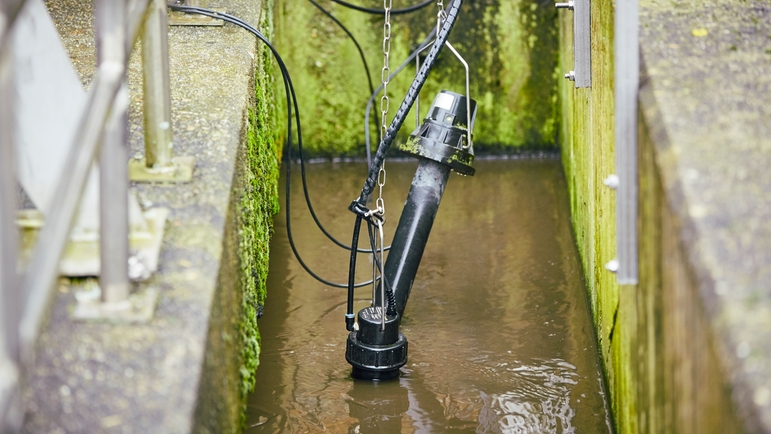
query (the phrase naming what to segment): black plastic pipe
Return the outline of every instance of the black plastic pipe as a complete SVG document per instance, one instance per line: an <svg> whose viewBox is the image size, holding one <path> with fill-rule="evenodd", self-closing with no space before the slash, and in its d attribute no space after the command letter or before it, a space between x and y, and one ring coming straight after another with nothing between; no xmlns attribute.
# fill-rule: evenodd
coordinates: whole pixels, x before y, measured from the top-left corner
<svg viewBox="0 0 771 434"><path fill-rule="evenodd" d="M421 159L413 179L411 187L392 242L392 246L385 263L384 272L386 283L393 289L396 302L396 309L401 319L419 266L451 169L448 165L427 159ZM376 305L380 305L379 293L376 295Z"/></svg>

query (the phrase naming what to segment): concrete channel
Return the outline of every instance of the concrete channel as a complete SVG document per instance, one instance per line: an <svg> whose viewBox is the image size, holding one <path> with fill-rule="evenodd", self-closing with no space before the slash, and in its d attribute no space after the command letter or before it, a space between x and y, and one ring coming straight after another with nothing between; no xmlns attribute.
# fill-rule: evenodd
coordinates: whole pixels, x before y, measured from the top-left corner
<svg viewBox="0 0 771 434"><path fill-rule="evenodd" d="M478 178L451 180L402 325L413 338L410 360L398 381L376 385L352 381L340 347L344 345L344 291L316 288L290 258L279 219L279 169L285 136L283 91L268 49L237 27L173 27L169 29L174 154L196 156L194 179L188 184L131 183L143 208L159 204L170 210L157 274L133 289L160 292L152 321L142 324L72 321L76 294L93 290L96 279L60 280L31 366L25 366L24 429L32 433L109 432L137 433L316 432L474 432L771 433L771 273L770 123L771 5L763 0L639 2L641 63L638 112L639 282L621 285L606 265L616 257L616 193L602 182L615 173L613 23L615 2L590 2L591 88L578 88L561 77L574 67L572 10L557 11L550 2L466 1L452 42L472 63L472 95L480 104L474 145L481 154L504 156L501 160L479 161ZM296 81L308 155L328 162L308 166L320 215L346 235L354 216L345 209L367 175L363 164L339 162L362 154L362 113L369 92L358 54L343 32L306 0L209 1L263 30L277 45ZM95 66L91 2L47 0L46 5L84 87L89 87ZM382 19L323 2L359 39L375 76L382 62ZM431 30L436 8L394 18L392 57L402 59ZM306 223L297 223L304 253L326 274L345 279L345 258L337 259ZM141 67L135 55L129 66L131 154L142 156ZM426 87L426 105L440 89L462 89L462 67L442 58ZM389 204L403 203L411 163L398 162L389 181ZM389 88L399 101L411 78L403 76ZM357 309L366 305L366 290L358 290ZM405 141L413 126L409 121L397 140ZM390 204L391 230L399 207Z"/></svg>

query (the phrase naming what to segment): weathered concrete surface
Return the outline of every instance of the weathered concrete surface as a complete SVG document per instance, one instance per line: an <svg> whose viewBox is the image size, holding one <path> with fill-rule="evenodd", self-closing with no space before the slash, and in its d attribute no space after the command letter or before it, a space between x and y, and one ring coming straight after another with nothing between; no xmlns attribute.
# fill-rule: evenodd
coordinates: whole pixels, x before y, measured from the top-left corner
<svg viewBox="0 0 771 434"><path fill-rule="evenodd" d="M222 28L171 28L170 47L175 154L196 156L197 162L193 181L188 184L135 184L142 206L162 206L171 209L161 253L159 272L137 289L156 288L161 292L154 319L146 324L115 324L108 322L73 322L69 317L75 293L93 281L62 282L53 305L50 322L40 337L26 395L26 430L30 432L109 432L142 433L231 432L240 430L244 397L252 387L259 341L255 315L262 303L272 216L276 210L277 152L270 116L271 83L265 72L264 53L250 34L229 25ZM94 49L90 2L71 0L50 0L48 6L83 81L88 83L94 70ZM143 151L141 69L135 55L130 67L129 82L131 90L130 135L132 154ZM233 1L226 4L228 11L261 28L270 16L264 2Z"/></svg>
<svg viewBox="0 0 771 434"><path fill-rule="evenodd" d="M592 2L593 90L574 90L567 84L561 88L563 115L563 159L569 179L575 231L582 255L618 430L625 433L648 432L771 432L771 291L771 225L771 203L767 187L771 184L771 115L768 103L771 98L771 4L762 1L722 2L642 0L641 5L641 44L643 64L640 109L640 285L618 287L613 276L601 266L615 256L613 195L600 181L613 171L612 29L614 8L607 2ZM569 48L572 44L569 14L561 15L561 62L565 68L572 63Z"/></svg>
<svg viewBox="0 0 771 434"><path fill-rule="evenodd" d="M553 148L556 144L558 117L556 78L557 54L557 13L550 2L534 2L522 0L464 1L457 22L449 39L470 65L471 95L479 104L474 140L476 150L514 150L518 148ZM364 155L364 110L370 94L365 71L354 45L341 29L306 0L281 1L276 8L277 42L297 88L300 108L304 120L305 148L313 155ZM320 4L342 22L358 40L365 54L375 89L379 86L383 61L382 47L383 29L382 17L357 12L325 0L319 0ZM392 73L436 25L436 6L432 5L414 14L393 16L390 66ZM448 89L461 93L465 92L463 67L448 50L444 49L421 94L423 116L439 90ZM415 75L415 62L389 84L390 106L388 121L392 119ZM408 116L399 139L404 141L415 127L414 112ZM379 97L373 108L373 119L379 119ZM394 8L404 7L411 2L394 2ZM371 7L382 7L382 3L365 3ZM372 135L377 138L377 132L373 127Z"/></svg>
<svg viewBox="0 0 771 434"><path fill-rule="evenodd" d="M767 1L725 2L681 1L676 4L647 0L642 2L641 47L649 83L643 90L641 103L650 127L663 189L673 213L681 223L681 241L692 269L701 300L714 335L718 358L723 364L738 413L747 432L771 432L771 251L771 107L771 5Z"/></svg>
<svg viewBox="0 0 771 434"><path fill-rule="evenodd" d="M560 10L560 42L559 81L562 121L560 125L560 143L563 163L568 182L574 231L581 258L602 361L608 378L607 383L611 392L610 400L616 417L622 407L617 401L620 380L612 365L615 359L611 353L619 351L619 341L613 339L613 330L619 294L615 276L605 270L604 265L615 257L615 220L612 191L603 186L602 180L614 171L613 104L613 57L608 55L613 51L613 6L607 2L591 1L591 27L592 88L575 89L573 82L563 79L562 75L573 69L573 11Z"/></svg>

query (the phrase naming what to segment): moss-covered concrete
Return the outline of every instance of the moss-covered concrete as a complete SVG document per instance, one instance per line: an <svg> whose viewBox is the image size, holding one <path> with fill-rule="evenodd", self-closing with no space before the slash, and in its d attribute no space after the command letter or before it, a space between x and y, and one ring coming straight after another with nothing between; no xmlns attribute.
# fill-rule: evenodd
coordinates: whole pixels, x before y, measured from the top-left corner
<svg viewBox="0 0 771 434"><path fill-rule="evenodd" d="M159 271L133 290L157 289L160 294L154 318L147 324L118 324L110 322L75 322L69 317L77 292L93 287L97 281L62 282L52 306L50 322L39 338L34 366L28 368L25 429L29 432L109 432L228 433L241 431L246 396L254 387L254 375L259 353L259 333L256 320L264 301L272 218L278 209L277 186L280 145L274 124L273 79L267 52L249 33L232 26L216 28L171 28L169 34L174 154L196 156L196 166L192 182L184 184L133 184L142 207L165 207L170 210L161 251ZM90 2L51 0L47 4L84 84L89 84L94 69L93 32ZM130 142L132 154L143 154L141 67L135 52L129 67L130 109ZM232 1L227 4L227 10L270 33L271 2Z"/></svg>
<svg viewBox="0 0 771 434"><path fill-rule="evenodd" d="M470 65L471 95L479 103L474 145L477 150L514 150L522 148L553 148L556 144L558 117L556 78L558 30L555 10L550 2L508 1L492 0L486 2L468 1L464 3L450 40ZM290 0L281 3L276 10L277 40L298 92L306 149L312 155L330 156L349 155L363 156L364 130L363 116L369 94L366 75L357 51L344 32L306 0ZM358 40L364 51L376 88L380 83L380 71L383 64L382 45L382 18L347 9L326 0L319 3L340 20ZM435 26L436 7L432 5L414 14L391 17L393 22L390 65L393 72L410 52ZM464 93L464 68L449 51L445 49L422 92L422 116L438 91L444 89ZM415 75L414 63L389 84L390 106L389 123ZM403 142L414 127L414 114L409 114L401 132ZM374 106L373 119L379 119L379 98ZM372 127L373 138L378 132Z"/></svg>
<svg viewBox="0 0 771 434"><path fill-rule="evenodd" d="M640 190L638 224L640 268L639 285L620 286L603 265L615 256L615 212L612 192L601 181L614 171L613 116L613 3L592 1L592 89L575 89L568 81L561 84L563 162L568 178L574 227L584 270L617 428L622 433L655 432L699 433L768 432L771 426L771 349L767 336L771 307L768 292L771 212L768 205L769 165L769 79L765 71L771 68L769 3L761 1L732 1L718 2L645 0L640 2L642 63L638 134ZM572 66L572 17L570 12L561 12L560 61L565 72Z"/></svg>
<svg viewBox="0 0 771 434"><path fill-rule="evenodd" d="M562 159L568 181L574 231L581 256L601 357L608 376L612 406L616 414L622 406L616 400L619 388L623 388L623 378L613 364L618 358L613 355L622 352L619 340L614 338L619 302L619 289L614 275L608 272L603 266L615 257L615 217L612 191L602 184L603 179L614 172L613 109L613 59L611 54L613 46L613 4L606 2L591 2L592 26L591 38L592 52L592 87L576 89L571 81L559 79L562 114L560 137ZM573 67L573 12L561 10L560 15L560 71L569 72Z"/></svg>
<svg viewBox="0 0 771 434"><path fill-rule="evenodd" d="M240 231L238 253L240 268L241 285L244 289L241 331L244 344L241 372L242 381L241 394L244 399L254 388L254 374L259 362L259 333L256 319L261 316L266 296L266 281L268 273L270 240L273 230L273 218L279 210L278 195L278 179L280 147L275 125L275 110L272 78L269 68L258 68L256 79L256 97L254 107L249 110L246 150L246 157L243 163L244 183L240 200L241 208L238 225ZM272 59L271 52L264 46L261 50L260 66L269 66Z"/></svg>

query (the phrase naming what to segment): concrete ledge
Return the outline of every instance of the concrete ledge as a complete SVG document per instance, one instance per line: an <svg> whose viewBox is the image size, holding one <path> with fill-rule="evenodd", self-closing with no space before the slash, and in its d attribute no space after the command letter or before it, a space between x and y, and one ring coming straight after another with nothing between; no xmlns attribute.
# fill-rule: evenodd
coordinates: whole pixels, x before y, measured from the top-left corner
<svg viewBox="0 0 771 434"><path fill-rule="evenodd" d="M592 1L592 89L574 89L565 83L560 85L562 100L562 155L570 190L572 215L618 431L625 433L650 432L702 433L771 432L771 291L771 193L771 121L771 78L771 4L759 1L680 1L642 0L640 9L643 70L640 96L639 151L639 227L640 284L620 286L603 265L615 257L615 194L603 185L603 179L614 172L613 103L613 3ZM560 12L560 62L565 72L572 64L572 14Z"/></svg>
<svg viewBox="0 0 771 434"><path fill-rule="evenodd" d="M248 33L232 26L213 28L171 28L170 47L175 154L195 156L197 161L191 184L135 184L142 206L161 206L171 209L160 258L160 271L137 289L155 288L161 292L153 320L145 324L121 324L106 322L73 322L69 315L74 303L74 293L93 281L62 282L52 307L51 321L40 338L26 393L26 431L31 432L113 432L138 433L239 432L245 396L252 387L259 341L255 317L261 301L267 262L267 250L276 199L277 151L268 114L270 79L265 76L262 50ZM46 3L82 79L88 84L94 68L93 28L89 1L51 0ZM130 134L132 153L143 152L141 105L141 68L135 56L130 66L129 80L131 91ZM225 4L226 9L260 28L271 15L263 13L266 3L234 0Z"/></svg>
<svg viewBox="0 0 771 434"><path fill-rule="evenodd" d="M730 386L736 410L746 432L771 432L771 247L771 106L771 77L771 4L759 1L700 2L692 1L672 2L642 1L641 6L641 43L646 82L642 89L641 106L655 149L655 158L667 203L680 225L680 240L693 274L694 285L715 338L715 349L726 384Z"/></svg>

